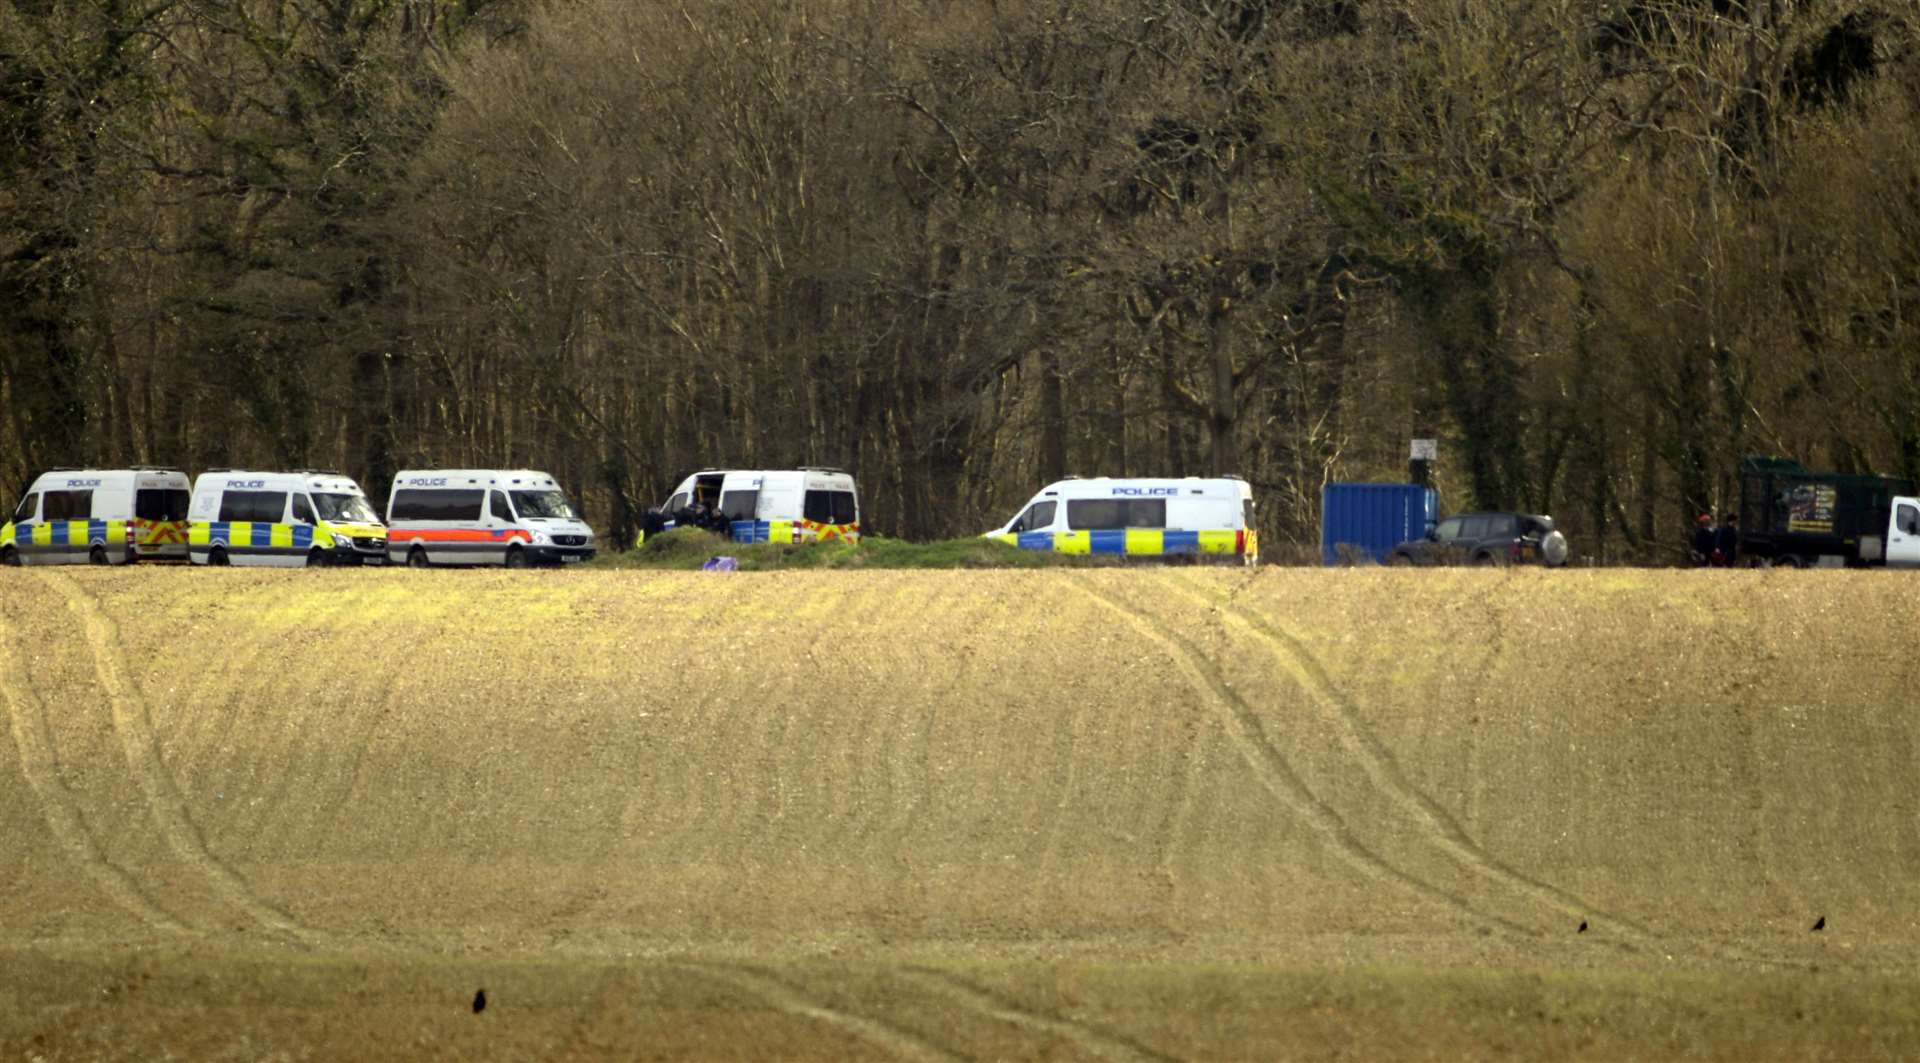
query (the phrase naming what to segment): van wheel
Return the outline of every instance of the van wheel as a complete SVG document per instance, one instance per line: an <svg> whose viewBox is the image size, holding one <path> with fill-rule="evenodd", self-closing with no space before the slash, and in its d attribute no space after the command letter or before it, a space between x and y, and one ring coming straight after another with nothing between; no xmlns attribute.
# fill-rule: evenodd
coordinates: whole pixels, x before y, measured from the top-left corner
<svg viewBox="0 0 1920 1063"><path fill-rule="evenodd" d="M1413 560L1411 556L1405 553L1392 553L1387 560L1388 567L1409 567L1413 564Z"/></svg>
<svg viewBox="0 0 1920 1063"><path fill-rule="evenodd" d="M1483 552L1473 556L1470 563L1475 566L1490 566L1494 564L1495 560L1492 554Z"/></svg>
<svg viewBox="0 0 1920 1063"><path fill-rule="evenodd" d="M229 555L223 546L215 546L209 551L207 565L217 567L226 567L230 565Z"/></svg>
<svg viewBox="0 0 1920 1063"><path fill-rule="evenodd" d="M528 567L528 560L522 548L516 546L509 549L505 558L505 567L509 569L523 569Z"/></svg>
<svg viewBox="0 0 1920 1063"><path fill-rule="evenodd" d="M423 547L414 546L408 554L407 563L408 567L415 568L424 568L431 567L427 552Z"/></svg>
<svg viewBox="0 0 1920 1063"><path fill-rule="evenodd" d="M103 545L96 544L91 547L88 556L88 564L98 566L104 566L109 564L107 552Z"/></svg>
<svg viewBox="0 0 1920 1063"><path fill-rule="evenodd" d="M308 554L306 560L306 566L310 568L329 567L329 557L324 551L318 548L313 548Z"/></svg>
<svg viewBox="0 0 1920 1063"><path fill-rule="evenodd" d="M11 567L19 567L21 563L19 555L15 548L10 546L0 550L0 566Z"/></svg>

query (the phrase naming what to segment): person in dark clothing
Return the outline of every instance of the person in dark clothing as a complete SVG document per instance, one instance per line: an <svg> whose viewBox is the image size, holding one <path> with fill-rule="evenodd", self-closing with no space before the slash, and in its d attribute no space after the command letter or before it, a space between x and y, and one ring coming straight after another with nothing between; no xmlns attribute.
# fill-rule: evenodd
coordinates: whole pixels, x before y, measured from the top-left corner
<svg viewBox="0 0 1920 1063"><path fill-rule="evenodd" d="M677 527L688 527L709 530L713 519L713 510L702 497L696 495L689 503L674 515Z"/></svg>
<svg viewBox="0 0 1920 1063"><path fill-rule="evenodd" d="M1732 512L1723 514L1715 538L1715 546L1716 564L1723 567L1732 567L1736 562L1739 550L1739 541L1738 514Z"/></svg>
<svg viewBox="0 0 1920 1063"><path fill-rule="evenodd" d="M1699 515L1695 532L1692 539L1690 558L1693 564L1702 567L1712 565L1717 543L1717 535L1711 515L1703 513Z"/></svg>
<svg viewBox="0 0 1920 1063"><path fill-rule="evenodd" d="M649 539L665 531L669 518L660 508L649 508L641 516L640 521L641 525L639 537L636 544L643 544Z"/></svg>

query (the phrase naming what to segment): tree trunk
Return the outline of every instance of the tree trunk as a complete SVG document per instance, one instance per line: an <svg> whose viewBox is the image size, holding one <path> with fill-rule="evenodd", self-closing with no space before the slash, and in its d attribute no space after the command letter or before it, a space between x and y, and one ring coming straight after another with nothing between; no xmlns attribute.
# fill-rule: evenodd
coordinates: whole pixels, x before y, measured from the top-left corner
<svg viewBox="0 0 1920 1063"><path fill-rule="evenodd" d="M1210 451L1210 472L1216 476L1234 473L1238 468L1238 455L1235 437L1237 407L1234 394L1234 369L1231 345L1228 341L1232 307L1230 298L1223 296L1217 298L1209 314L1209 355L1211 371L1211 402L1209 419Z"/></svg>

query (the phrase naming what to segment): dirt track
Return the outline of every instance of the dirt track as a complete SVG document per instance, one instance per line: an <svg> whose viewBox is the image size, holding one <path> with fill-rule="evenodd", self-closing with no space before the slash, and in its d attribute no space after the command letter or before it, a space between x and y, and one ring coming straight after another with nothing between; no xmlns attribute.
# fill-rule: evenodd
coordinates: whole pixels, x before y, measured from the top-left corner
<svg viewBox="0 0 1920 1063"><path fill-rule="evenodd" d="M1213 570L737 574L184 571L0 571L0 840L0 1059L441 1057L972 1058L1910 1058L1920 1054L1920 723L1912 574Z"/></svg>

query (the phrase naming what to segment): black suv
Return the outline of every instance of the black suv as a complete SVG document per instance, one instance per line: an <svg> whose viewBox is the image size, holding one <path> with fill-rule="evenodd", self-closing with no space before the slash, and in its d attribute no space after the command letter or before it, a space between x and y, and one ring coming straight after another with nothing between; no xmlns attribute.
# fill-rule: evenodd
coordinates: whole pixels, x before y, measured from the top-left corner
<svg viewBox="0 0 1920 1063"><path fill-rule="evenodd" d="M1425 564L1494 564L1541 563L1551 568L1565 564L1569 553L1565 537L1555 529L1551 517L1507 512L1457 514L1440 521L1425 538L1398 544L1387 558L1390 565Z"/></svg>

